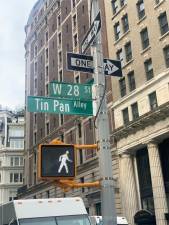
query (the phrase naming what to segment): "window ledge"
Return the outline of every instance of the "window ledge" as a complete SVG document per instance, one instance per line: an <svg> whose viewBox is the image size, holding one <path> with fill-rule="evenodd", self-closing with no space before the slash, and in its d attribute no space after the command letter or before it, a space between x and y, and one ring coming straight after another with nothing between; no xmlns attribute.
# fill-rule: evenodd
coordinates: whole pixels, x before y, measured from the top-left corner
<svg viewBox="0 0 169 225"><path fill-rule="evenodd" d="M147 17L145 14L137 23L138 26L142 21L146 19Z"/></svg>
<svg viewBox="0 0 169 225"><path fill-rule="evenodd" d="M131 60L127 62L123 67L122 65L122 69L126 68L126 67L134 61L134 59L131 59Z"/></svg>
<svg viewBox="0 0 169 225"><path fill-rule="evenodd" d="M154 9L157 9L161 4L165 2L165 0L161 0L159 3L154 6Z"/></svg>
<svg viewBox="0 0 169 225"><path fill-rule="evenodd" d="M165 37L169 35L169 30L159 38L160 41L165 38Z"/></svg>
<svg viewBox="0 0 169 225"><path fill-rule="evenodd" d="M141 52L140 54L142 55L146 52L151 49L151 46L149 46L142 51Z"/></svg>
<svg viewBox="0 0 169 225"><path fill-rule="evenodd" d="M127 3L126 3L113 15L112 20L127 6Z"/></svg>
<svg viewBox="0 0 169 225"><path fill-rule="evenodd" d="M115 46L118 42L119 44L120 39L121 41L126 35L127 37L127 34L131 31L129 30L125 32L119 39L114 42L114 44Z"/></svg>

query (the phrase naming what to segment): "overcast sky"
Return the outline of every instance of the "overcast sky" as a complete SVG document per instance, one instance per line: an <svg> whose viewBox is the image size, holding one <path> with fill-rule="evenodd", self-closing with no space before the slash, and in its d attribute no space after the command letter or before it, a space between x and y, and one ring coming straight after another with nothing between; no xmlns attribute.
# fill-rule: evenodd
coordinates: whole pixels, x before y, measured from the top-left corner
<svg viewBox="0 0 169 225"><path fill-rule="evenodd" d="M24 79L25 75L25 67L24 56L25 52L24 47L25 36L24 27L25 26L30 12L33 6L36 2L36 0L12 0L6 1L0 0L1 4L0 11L0 105L14 109L24 105L24 91L25 83Z"/></svg>

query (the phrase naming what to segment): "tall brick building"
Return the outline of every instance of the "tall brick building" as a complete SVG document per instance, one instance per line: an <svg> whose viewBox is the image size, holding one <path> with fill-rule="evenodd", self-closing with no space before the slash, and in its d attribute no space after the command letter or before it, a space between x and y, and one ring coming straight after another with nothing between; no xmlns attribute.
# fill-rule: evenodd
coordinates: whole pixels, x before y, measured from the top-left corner
<svg viewBox="0 0 169 225"><path fill-rule="evenodd" d="M90 74L75 72L68 72L66 69L66 52L71 52L80 53L80 45L89 27L90 13L90 1L84 0L61 0L45 1L39 0L32 9L27 24L25 28L26 34L25 48L26 52L25 56L26 64L26 96L49 96L49 83L54 80L62 82L81 83L90 82L92 75ZM25 179L25 185L19 191L19 196L27 198L61 197L66 196L74 196L81 195L85 202L87 208L91 214L101 214L100 190L96 188L84 188L71 190L64 194L61 189L53 186L47 182L39 182L37 179L37 152L39 143L48 143L54 139L57 138L67 143L90 144L96 143L94 122L92 117L84 117L65 115L44 114L40 113L32 113L26 112L26 144ZM77 153L77 181L82 182L90 182L99 180L98 157L96 150L79 150ZM115 152L112 150L114 171L114 177L116 181L116 185L115 189L117 201L116 200L117 213L121 214L118 183L118 167ZM104 2L100 0L100 4L102 19L102 33L104 56L107 57L108 50L107 41L104 10ZM110 78L107 78L107 101L109 105L112 100L112 95ZM109 115L111 132L113 126L112 113L110 108ZM112 138L112 148L113 149L114 143ZM89 50L86 54L90 54Z"/></svg>

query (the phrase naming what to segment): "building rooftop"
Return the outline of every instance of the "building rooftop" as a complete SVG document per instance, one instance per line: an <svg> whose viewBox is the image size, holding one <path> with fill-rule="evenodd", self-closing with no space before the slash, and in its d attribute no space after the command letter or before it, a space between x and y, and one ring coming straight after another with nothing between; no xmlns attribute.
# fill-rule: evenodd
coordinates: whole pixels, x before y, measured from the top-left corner
<svg viewBox="0 0 169 225"><path fill-rule="evenodd" d="M30 25L31 24L33 20L35 15L36 15L40 8L43 4L45 0L38 0L33 7L28 18L27 25Z"/></svg>

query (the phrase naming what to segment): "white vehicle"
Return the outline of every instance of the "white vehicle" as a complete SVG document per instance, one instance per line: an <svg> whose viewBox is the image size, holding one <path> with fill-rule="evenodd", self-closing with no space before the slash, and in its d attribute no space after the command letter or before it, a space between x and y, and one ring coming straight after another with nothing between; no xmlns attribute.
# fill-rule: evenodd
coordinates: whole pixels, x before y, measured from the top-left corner
<svg viewBox="0 0 169 225"><path fill-rule="evenodd" d="M103 225L102 216L90 216L90 218L92 225ZM125 217L117 216L117 225L128 225L128 223Z"/></svg>
<svg viewBox="0 0 169 225"><path fill-rule="evenodd" d="M16 200L0 206L0 225L91 225L86 209L83 202L81 198L76 197L74 198L60 198L40 199L36 199Z"/></svg>

